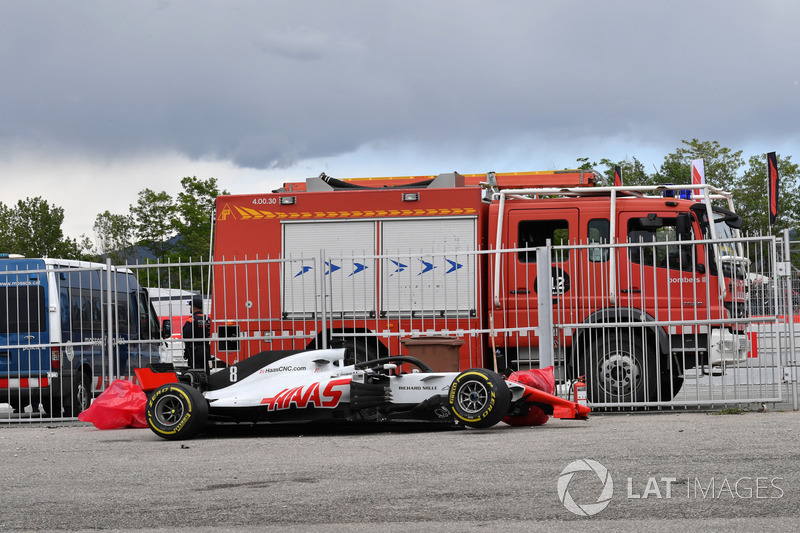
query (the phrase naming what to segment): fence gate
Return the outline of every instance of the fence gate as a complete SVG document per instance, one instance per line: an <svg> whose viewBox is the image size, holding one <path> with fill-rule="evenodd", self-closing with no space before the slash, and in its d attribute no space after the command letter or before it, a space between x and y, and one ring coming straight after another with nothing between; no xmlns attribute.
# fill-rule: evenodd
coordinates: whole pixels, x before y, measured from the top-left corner
<svg viewBox="0 0 800 533"><path fill-rule="evenodd" d="M590 244L552 247L553 263L568 280L575 297L565 297L555 289L565 281L554 281L554 343L556 347L556 365L564 365L562 375L583 376L587 380L590 403L595 409L715 407L738 404L783 402L785 381L793 379L796 366L793 330L795 321L789 286L793 275L781 241L769 236L729 241L684 241L658 240L611 245ZM709 280L721 269L731 281L721 294Z"/></svg>

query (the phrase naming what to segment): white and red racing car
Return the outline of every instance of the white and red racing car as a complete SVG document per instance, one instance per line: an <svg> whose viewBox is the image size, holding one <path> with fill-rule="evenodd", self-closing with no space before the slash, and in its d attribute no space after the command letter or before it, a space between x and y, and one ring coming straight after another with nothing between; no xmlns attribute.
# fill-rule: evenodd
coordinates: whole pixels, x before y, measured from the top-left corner
<svg viewBox="0 0 800 533"><path fill-rule="evenodd" d="M146 420L153 433L165 439L185 439L194 436L208 424L303 422L320 420L365 421L385 422L390 421L434 422L480 428L491 427L507 417L521 421L533 406L556 418L587 419L590 410L587 406L561 398L525 384L509 380L490 370L477 368L460 372L433 372L423 361L407 356L396 356L354 364L345 364L345 349L329 349L297 352L264 352L208 375L198 372L177 373L169 364L136 370L138 381L147 395Z"/></svg>

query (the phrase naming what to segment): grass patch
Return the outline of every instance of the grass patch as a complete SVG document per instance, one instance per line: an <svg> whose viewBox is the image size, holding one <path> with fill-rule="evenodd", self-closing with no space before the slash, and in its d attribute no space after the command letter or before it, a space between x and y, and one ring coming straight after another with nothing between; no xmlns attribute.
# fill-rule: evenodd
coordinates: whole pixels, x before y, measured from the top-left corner
<svg viewBox="0 0 800 533"><path fill-rule="evenodd" d="M729 407L721 409L719 412L713 413L716 415L737 415L746 413L748 410L742 407Z"/></svg>

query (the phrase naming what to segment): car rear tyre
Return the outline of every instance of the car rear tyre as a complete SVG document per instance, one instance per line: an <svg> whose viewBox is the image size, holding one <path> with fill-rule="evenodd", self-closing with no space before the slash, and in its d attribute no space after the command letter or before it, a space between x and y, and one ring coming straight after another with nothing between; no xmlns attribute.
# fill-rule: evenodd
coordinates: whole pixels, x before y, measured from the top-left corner
<svg viewBox="0 0 800 533"><path fill-rule="evenodd" d="M152 431L164 439L173 440L187 439L193 437L205 426L208 416L209 409L208 402L196 388L180 383L170 383L157 388L151 393L147 403L146 414L147 422Z"/></svg>
<svg viewBox="0 0 800 533"><path fill-rule="evenodd" d="M503 377L487 369L470 369L459 374L452 382L448 396L450 407L455 417L469 427L480 428L487 428L495 425L507 414L511 403L511 395Z"/></svg>

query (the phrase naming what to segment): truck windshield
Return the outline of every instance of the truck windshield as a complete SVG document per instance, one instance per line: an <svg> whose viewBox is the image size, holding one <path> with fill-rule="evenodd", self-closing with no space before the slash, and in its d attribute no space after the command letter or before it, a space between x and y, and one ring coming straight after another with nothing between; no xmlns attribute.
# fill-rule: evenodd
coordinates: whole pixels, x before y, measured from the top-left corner
<svg viewBox="0 0 800 533"><path fill-rule="evenodd" d="M0 334L6 334L36 332L44 331L46 324L44 290L43 286L12 286L10 287L0 287Z"/></svg>

